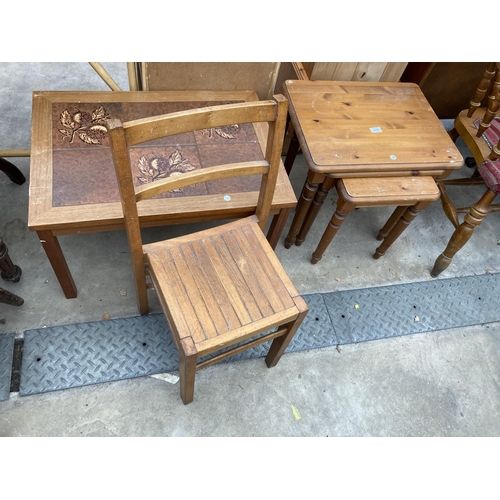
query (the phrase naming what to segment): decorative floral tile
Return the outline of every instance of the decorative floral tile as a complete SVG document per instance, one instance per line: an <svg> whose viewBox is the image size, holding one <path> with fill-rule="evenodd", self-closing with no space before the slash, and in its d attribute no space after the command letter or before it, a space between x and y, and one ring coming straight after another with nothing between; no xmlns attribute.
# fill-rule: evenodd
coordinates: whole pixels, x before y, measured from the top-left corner
<svg viewBox="0 0 500 500"><path fill-rule="evenodd" d="M187 105L183 102L130 102L123 104L124 110L124 121L128 121L155 116L183 111L187 110ZM137 146L136 147L160 145L168 145L172 144L177 145L195 144L194 132L183 133L150 141Z"/></svg>
<svg viewBox="0 0 500 500"><path fill-rule="evenodd" d="M119 201L119 192L107 132L103 124L107 117L117 117L126 121L222 103L205 101L201 102L97 103L54 103L52 111L53 163L53 206L72 206ZM198 169L222 164L263 159L263 155L252 124L243 124L202 130L160 139L132 147L129 151L134 180L137 186ZM201 195L255 191L259 191L261 175L213 181L191 186L160 195L163 197L196 196Z"/></svg>
<svg viewBox="0 0 500 500"><path fill-rule="evenodd" d="M109 147L109 141L107 132L104 126L105 119L109 117L123 117L123 111L121 103L54 103L52 109L52 125L53 149L63 149L84 148L85 150L105 147Z"/></svg>
<svg viewBox="0 0 500 500"><path fill-rule="evenodd" d="M195 146L159 146L155 147L130 148L130 158L135 185L139 186L170 177L181 175L201 168L198 151ZM208 194L204 183L201 183L161 194L160 197L167 198L183 196L195 196Z"/></svg>

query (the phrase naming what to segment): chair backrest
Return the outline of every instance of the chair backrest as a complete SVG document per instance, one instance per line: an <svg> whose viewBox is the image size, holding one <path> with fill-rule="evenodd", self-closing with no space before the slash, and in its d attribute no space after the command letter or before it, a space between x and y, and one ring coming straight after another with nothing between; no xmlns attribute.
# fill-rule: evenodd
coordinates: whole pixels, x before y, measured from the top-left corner
<svg viewBox="0 0 500 500"><path fill-rule="evenodd" d="M270 100L207 107L136 120L123 123L115 118L107 120L106 125L118 182L128 240L130 249L138 299L145 293L146 287L144 261L137 203L141 201L166 192L203 182L232 177L262 174L262 179L255 213L258 217L260 228L264 230L270 210L279 169L288 108L288 102L283 95L277 95ZM233 163L198 169L135 187L128 148L145 142L186 132L256 122L268 122L268 133L264 160Z"/></svg>
<svg viewBox="0 0 500 500"><path fill-rule="evenodd" d="M481 117L478 123L478 129L476 137L482 137L489 128L494 126L495 131L491 130L491 137L495 141L487 140L488 145L490 146L491 152L488 159L494 160L500 157L500 120L494 120L500 108L500 63L496 62L491 62L487 67L480 82L473 98L470 102L469 109L467 115L468 119L472 117L477 109L481 107L485 96L488 95L487 105L483 108L484 112Z"/></svg>
<svg viewBox="0 0 500 500"><path fill-rule="evenodd" d="M137 64L142 90L158 91L159 90L255 90L260 100L270 99L274 91L280 63L274 62L145 62Z"/></svg>

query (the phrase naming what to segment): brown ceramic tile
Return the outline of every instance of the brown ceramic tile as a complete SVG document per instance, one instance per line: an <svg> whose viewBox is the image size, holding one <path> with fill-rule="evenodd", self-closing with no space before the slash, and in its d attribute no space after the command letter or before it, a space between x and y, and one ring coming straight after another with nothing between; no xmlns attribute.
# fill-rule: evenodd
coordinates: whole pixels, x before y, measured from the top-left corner
<svg viewBox="0 0 500 500"><path fill-rule="evenodd" d="M90 149L80 150L65 149L53 151L53 206L69 206L113 202L119 201L119 192L110 149L101 148L94 150Z"/></svg>
<svg viewBox="0 0 500 500"><path fill-rule="evenodd" d="M233 125L216 128L207 129L195 132L196 140L197 144L213 144L231 142L257 142L257 137L252 124L236 124ZM217 102L205 101L187 103L190 108L199 108L218 105L239 103L245 101L221 101Z"/></svg>
<svg viewBox="0 0 500 500"><path fill-rule="evenodd" d="M258 143L233 143L231 144L203 145L199 146L199 152L201 163L203 168L230 163L235 163L245 161L254 161L263 159L262 151ZM210 194L226 194L238 192L245 192L258 191L260 187L261 175L254 176L238 177L207 182L207 189Z"/></svg>
<svg viewBox="0 0 500 500"><path fill-rule="evenodd" d="M122 118L123 112L121 103L53 103L52 110L52 127L53 149L65 149L84 148L85 150L96 149L109 146L109 142L106 131L103 127L103 118L109 116Z"/></svg>
<svg viewBox="0 0 500 500"><path fill-rule="evenodd" d="M186 104L182 102L132 102L123 104L124 108L125 119L126 121L155 116L182 111L185 111L187 108ZM195 144L194 133L190 132L184 134L180 134L151 141L141 144L141 146L168 145L174 145Z"/></svg>
<svg viewBox="0 0 500 500"><path fill-rule="evenodd" d="M130 148L130 159L135 183L137 186L148 183L161 178L167 178L172 175L177 175L201 168L196 146L157 146L153 147ZM161 197L167 198L183 196L197 196L207 194L207 189L204 183L185 187L175 192L162 193Z"/></svg>

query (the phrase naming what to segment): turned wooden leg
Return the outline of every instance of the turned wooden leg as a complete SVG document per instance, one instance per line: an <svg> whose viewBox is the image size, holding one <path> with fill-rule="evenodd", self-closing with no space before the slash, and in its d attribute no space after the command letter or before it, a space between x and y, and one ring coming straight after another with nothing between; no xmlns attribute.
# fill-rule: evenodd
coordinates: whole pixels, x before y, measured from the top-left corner
<svg viewBox="0 0 500 500"><path fill-rule="evenodd" d="M196 371L197 353L193 340L189 337L181 340L179 352L179 374L180 392L181 398L184 404L188 404L192 402L194 397L194 388Z"/></svg>
<svg viewBox="0 0 500 500"><path fill-rule="evenodd" d="M456 142L459 136L459 134L455 127L449 131L448 130L448 134L451 139L454 143Z"/></svg>
<svg viewBox="0 0 500 500"><path fill-rule="evenodd" d="M8 253L8 249L6 244L4 242L0 237L0 275L5 281L18 282L20 279L22 272L21 268L18 266L13 264Z"/></svg>
<svg viewBox="0 0 500 500"><path fill-rule="evenodd" d="M9 178L13 182L21 186L26 180L24 176L20 170L14 165L8 161L3 158L0 158L0 171L3 171Z"/></svg>
<svg viewBox="0 0 500 500"><path fill-rule="evenodd" d="M291 137L290 142L285 159L284 164L285 169L288 175L289 175L296 157L300 146L299 142L292 124L289 125L293 129L293 133Z"/></svg>
<svg viewBox="0 0 500 500"><path fill-rule="evenodd" d="M20 306L24 304L24 299L8 291L1 288L0 289L0 303L4 303L10 305L16 306Z"/></svg>
<svg viewBox="0 0 500 500"><path fill-rule="evenodd" d="M387 237L391 230L399 219L400 219L407 207L405 206L401 206L396 208L384 226L379 232L376 238L379 241L381 241Z"/></svg>
<svg viewBox="0 0 500 500"><path fill-rule="evenodd" d="M476 227L480 225L483 219L488 213L491 205L497 194L491 190L487 190L480 200L476 204L472 206L468 214L465 215L464 222L456 228L448 243L447 247L444 251L436 260L433 268L431 272L431 277L436 277L449 266L454 256L467 242L471 237Z"/></svg>
<svg viewBox="0 0 500 500"><path fill-rule="evenodd" d="M310 206L300 229L296 237L295 244L296 246L300 246L304 241L326 198L330 190L335 184L337 180L328 176L323 183L319 187Z"/></svg>
<svg viewBox="0 0 500 500"><path fill-rule="evenodd" d="M345 220L346 216L354 210L355 205L346 201L342 198L339 198L337 202L337 207L316 249L312 254L311 263L315 264L321 259L323 254L331 242Z"/></svg>
<svg viewBox="0 0 500 500"><path fill-rule="evenodd" d="M280 212L274 216L269 227L267 235L267 239L271 247L275 249L279 240L287 220L292 209L290 208L285 208L280 210Z"/></svg>
<svg viewBox="0 0 500 500"><path fill-rule="evenodd" d="M377 259L384 255L387 250L402 233L415 218L421 210L425 209L430 204L429 200L424 202L419 202L412 206L408 207L398 221L394 225L389 234L384 239L380 246L375 250L374 258Z"/></svg>
<svg viewBox="0 0 500 500"><path fill-rule="evenodd" d="M307 179L295 210L295 214L290 228L284 244L285 248L289 248L293 245L314 197L319 186L324 180L326 176L309 171Z"/></svg>
<svg viewBox="0 0 500 500"><path fill-rule="evenodd" d="M445 214L450 221L454 226L456 228L460 225L457 212L447 193L445 185L443 180L439 179L436 181L441 194L440 196L442 207Z"/></svg>
<svg viewBox="0 0 500 500"><path fill-rule="evenodd" d="M277 364L300 326L308 311L308 306L304 299L300 297L294 298L294 300L300 312L298 317L294 321L287 325L288 331L283 335L274 339L271 345L268 353L265 359L266 364L269 368L273 367Z"/></svg>
<svg viewBox="0 0 500 500"><path fill-rule="evenodd" d="M52 231L38 231L37 233L47 256L50 262L66 298L77 298L77 290L70 271L61 248L57 239L53 234Z"/></svg>

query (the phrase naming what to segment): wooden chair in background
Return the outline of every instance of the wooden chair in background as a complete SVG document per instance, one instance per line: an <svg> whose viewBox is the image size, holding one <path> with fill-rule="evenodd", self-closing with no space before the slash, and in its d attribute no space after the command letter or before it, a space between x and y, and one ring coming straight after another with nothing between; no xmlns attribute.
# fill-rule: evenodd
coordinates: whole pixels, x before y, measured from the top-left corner
<svg viewBox="0 0 500 500"><path fill-rule="evenodd" d="M270 99L274 92L280 64L276 62L144 62L135 64L137 83L140 90L152 91L173 90L255 90L260 100Z"/></svg>
<svg viewBox="0 0 500 500"><path fill-rule="evenodd" d="M276 365L308 311L307 304L299 295L262 232L268 217L278 172L287 113L287 100L279 94L273 100L202 108L123 123L116 119L108 121L107 125L119 187L132 260L139 310L142 315L148 312L146 272L157 293L179 353L180 394L185 405L193 400L195 371L273 338L266 360L268 367ZM197 233L147 245L142 244L136 203L168 191L197 183L238 176L262 174L262 182L255 215ZM135 188L128 153L128 147L165 136L214 127L253 122L269 122L265 160L230 164L197 170ZM258 335L275 330L263 336Z"/></svg>
<svg viewBox="0 0 500 500"><path fill-rule="evenodd" d="M470 166L475 166L474 174L469 178L447 179L438 181L444 212L456 229L452 235L445 250L437 259L431 272L432 277L437 276L449 266L454 256L467 242L488 213L500 211L500 205L492 203L500 192L500 117L496 116L500 106L500 63L489 63L486 69L468 109L461 111L454 123L455 127L449 134L454 141L461 137L472 153L474 162L466 161ZM480 200L470 207L457 208L452 201L445 186L475 186L485 185L486 189ZM458 217L458 213L466 213L464 220L461 224ZM482 106L482 102L487 94L488 100L487 106Z"/></svg>

